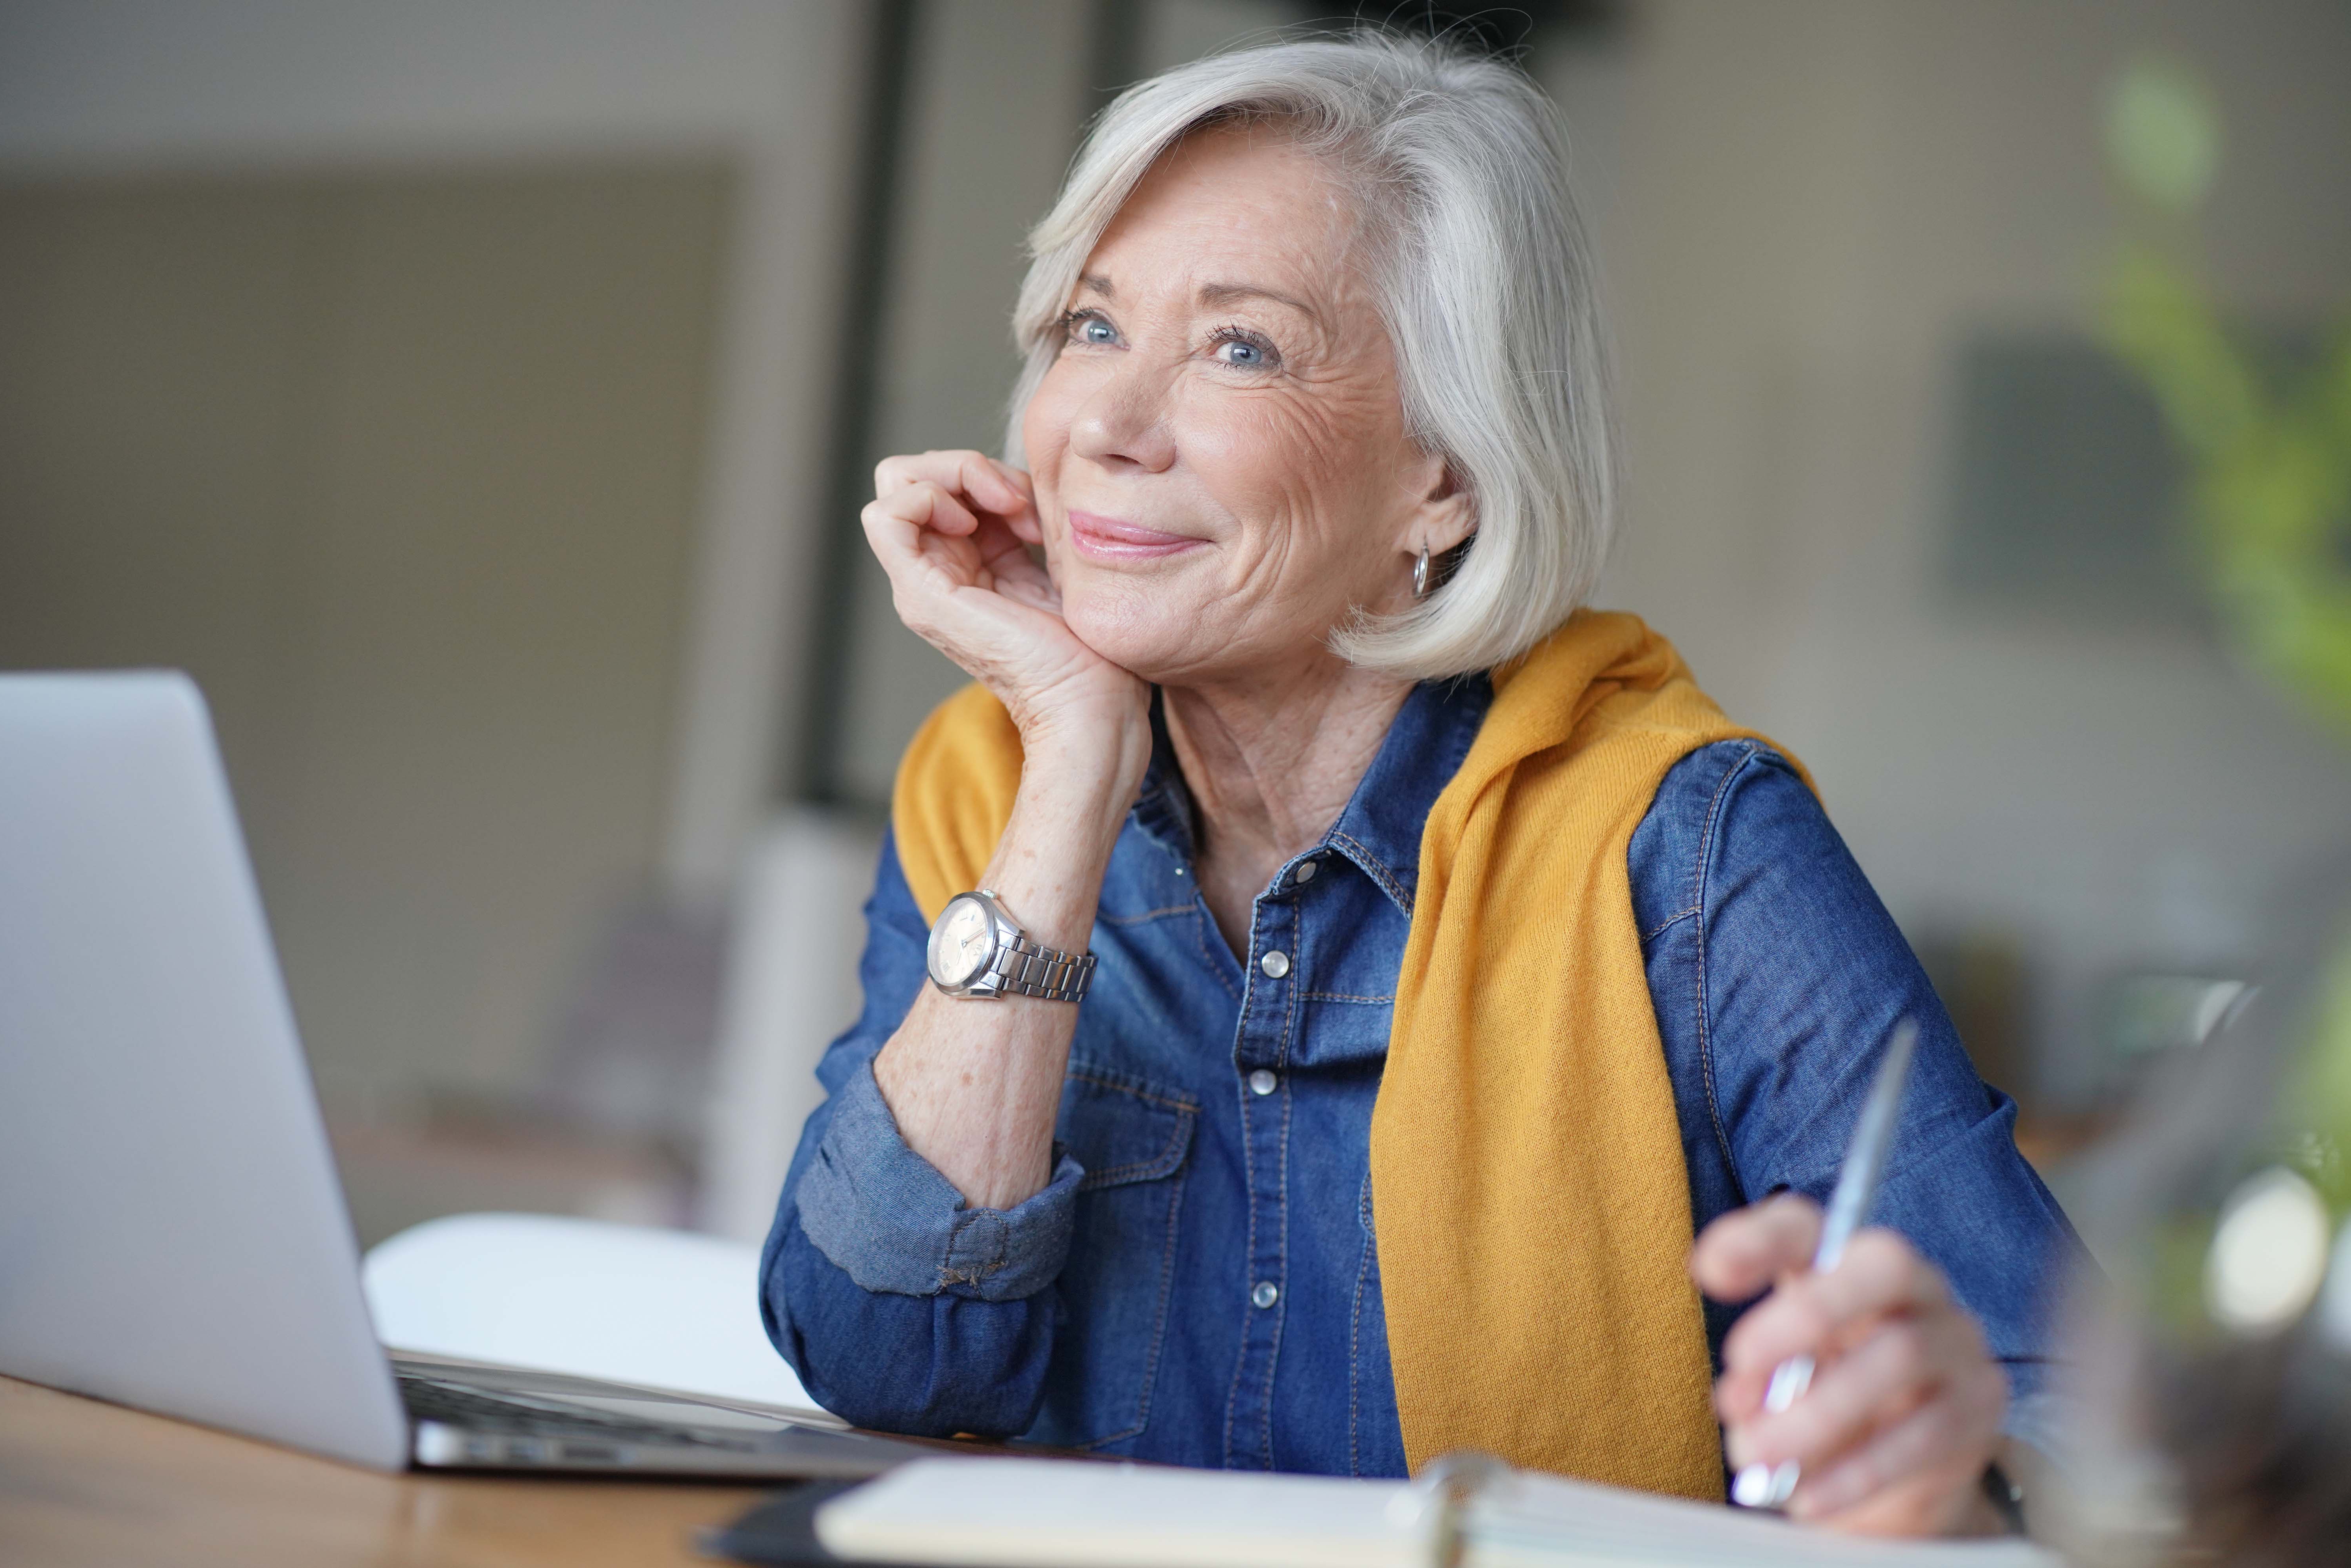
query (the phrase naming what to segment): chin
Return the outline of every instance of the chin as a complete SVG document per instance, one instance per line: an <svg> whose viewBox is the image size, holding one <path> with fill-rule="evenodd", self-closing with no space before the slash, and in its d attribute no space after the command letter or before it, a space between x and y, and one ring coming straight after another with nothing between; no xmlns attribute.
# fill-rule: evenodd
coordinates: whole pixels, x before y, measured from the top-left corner
<svg viewBox="0 0 2351 1568"><path fill-rule="evenodd" d="M1071 584L1063 590L1063 618L1079 639L1104 657L1155 685L1176 681L1211 663L1223 642L1208 606L1165 583L1130 579L1104 581L1091 572L1086 582Z"/></svg>

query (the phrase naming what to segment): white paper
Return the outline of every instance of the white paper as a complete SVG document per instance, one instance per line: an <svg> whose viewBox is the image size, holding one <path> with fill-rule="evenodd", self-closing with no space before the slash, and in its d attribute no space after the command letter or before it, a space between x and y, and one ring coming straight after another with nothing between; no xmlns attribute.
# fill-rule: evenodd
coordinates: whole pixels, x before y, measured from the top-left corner
<svg viewBox="0 0 2351 1568"><path fill-rule="evenodd" d="M845 1559L998 1568L1421 1568L1430 1554L1427 1532L1411 1507L1389 1508L1410 1490L1405 1483L1065 1460L945 1458L912 1463L822 1507L816 1531L826 1548ZM1468 1511L1468 1568L1660 1568L1686 1564L1740 1564L1761 1568L2056 1568L2056 1559L2021 1541L1902 1542L1838 1536L1726 1508L1522 1473L1483 1492Z"/></svg>

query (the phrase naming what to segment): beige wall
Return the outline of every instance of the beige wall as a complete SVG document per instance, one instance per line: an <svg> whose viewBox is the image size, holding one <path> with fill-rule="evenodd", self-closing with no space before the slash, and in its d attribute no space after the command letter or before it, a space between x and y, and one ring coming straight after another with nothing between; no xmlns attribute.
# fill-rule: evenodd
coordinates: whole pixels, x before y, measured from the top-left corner
<svg viewBox="0 0 2351 1568"><path fill-rule="evenodd" d="M820 528L837 320L866 26L873 6L856 0L412 0L398 5L319 5L309 0L14 0L0 8L0 171L34 173L479 167L500 163L686 158L724 161L738 176L737 214L726 246L674 735L665 748L664 881L688 901L721 897L792 761L807 627L819 588L804 564Z"/></svg>
<svg viewBox="0 0 2351 1568"><path fill-rule="evenodd" d="M695 368L630 350L650 376L613 389L646 400L646 419L590 418L542 449L573 471L554 476L545 500L600 508L603 525L641 502L641 537L558 562L560 583L602 582L613 644L583 650L577 597L520 595L510 549L537 548L530 524L509 546L444 529L392 566L409 600L434 591L432 544L472 551L486 573L457 594L472 632L422 651L414 687L397 702L361 681L367 708L332 700L350 661L300 664L293 633L250 618L215 617L204 636L151 593L121 619L155 631L141 658L188 646L214 682L291 682L271 727L223 716L296 990L327 1090L392 1113L434 1086L503 1094L528 1077L601 913L652 873L690 909L720 901L789 760L812 584L799 562L818 528L862 39L869 6L825 0L423 0L397 6L319 6L303 0L22 0L0 8L0 180L293 180L663 170L725 182L724 214L695 213L674 233L663 214L623 204L616 269L653 259L653 317L611 300L585 331L606 373L640 335L680 329ZM319 520L318 555L265 556L292 502L212 508L220 537L197 594L261 588L256 573L368 570L391 488ZM141 276L152 348L193 331L216 378L281 350L235 313L172 312L175 278ZM484 360L507 326L544 328L553 299L525 289L475 342L383 332L417 298L401 270L376 269L394 316L360 318L375 347ZM207 445L172 424L276 419L225 382L216 407L172 400L165 420L114 388L157 449ZM593 810L550 810L524 792L474 789L470 776L502 744L517 750L524 782L576 770ZM345 1170L360 1209L377 1197L416 1218L415 1170L452 1159L441 1149L402 1154L392 1176ZM396 406L392 444L340 447L345 472L381 471L400 434L468 439L468 422ZM445 455L412 448L398 481L496 479L496 454L462 445ZM517 1173L540 1156L520 1152L456 1207L541 1207ZM106 477L142 514L152 498L211 495L201 471L150 485L130 470ZM677 308L678 247L711 246L703 315ZM664 494L658 506L608 476L651 448ZM517 462L534 420L528 402L487 412ZM539 647L508 662L486 636L488 616ZM591 685L609 695L620 721L583 724L578 699ZM282 790L236 761L266 741ZM621 287L617 272L567 270L560 256L550 277ZM426 695L473 685L438 727ZM634 1170L563 1178L581 1189L648 1177ZM287 381L266 362L250 376L264 404ZM464 409L497 379L487 366L450 406ZM335 793L349 787L371 810L338 820ZM277 872L298 851L311 880L297 889ZM256 538L241 561L229 559L235 518ZM289 451L286 486L319 476L291 465L327 454ZM653 646L646 605L668 617L669 641ZM0 332L30 319L0 296ZM409 853L408 834L427 830L447 840ZM601 243L575 225L557 249ZM558 678L571 698L535 701Z"/></svg>
<svg viewBox="0 0 2351 1568"><path fill-rule="evenodd" d="M432 1085L503 1093L526 1080L598 924L654 873L702 451L716 292L733 182L708 159L432 172L20 180L0 189L0 667L165 664L190 667L211 698L310 1054L329 1095Z"/></svg>
<svg viewBox="0 0 2351 1568"><path fill-rule="evenodd" d="M1620 174L1601 237L1623 360L1633 476L1628 530L1604 598L1651 616L1737 716L1775 733L1813 765L1834 819L1912 933L1956 925L2015 933L2047 981L2040 1001L2049 1087L2076 1096L2095 1087L2095 993L2104 976L2130 966L2234 965L2253 939L2277 883L2314 850L2351 843L2351 762L2189 632L2126 631L1962 610L1941 592L1937 564L1947 523L1955 350L1976 329L2087 323L2094 281L2117 218L2096 155L2100 92L2133 50L2169 48L2210 74L2229 120L2230 149L2208 224L2211 269L2231 306L2254 315L2325 320L2351 293L2351 12L2327 0L2204 3L1870 0L1657 0L1641 8L1625 47Z"/></svg>

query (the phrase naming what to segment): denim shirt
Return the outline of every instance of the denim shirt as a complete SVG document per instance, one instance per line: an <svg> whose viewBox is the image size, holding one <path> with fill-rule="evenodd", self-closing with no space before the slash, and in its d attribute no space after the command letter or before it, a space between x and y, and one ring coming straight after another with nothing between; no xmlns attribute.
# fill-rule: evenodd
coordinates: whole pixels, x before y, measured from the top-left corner
<svg viewBox="0 0 2351 1568"><path fill-rule="evenodd" d="M1369 1136L1428 810L1468 752L1492 697L1488 681L1474 678L1416 687L1345 809L1320 841L1283 865L1254 902L1245 957L1232 952L1195 883L1191 805L1162 731L1142 792L1111 856L1091 946L1100 964L1075 1025L1050 1186L1009 1211L977 1209L901 1139L871 1067L925 981L926 926L888 842L867 911L863 1013L818 1068L829 1096L805 1127L761 1261L768 1332L817 1401L857 1425L919 1435L977 1433L1180 1464L1386 1477L1405 1474L1372 1223ZM1896 1227L1944 1271L2011 1379L2011 1432L2035 1437L2053 1326L2048 1288L2080 1243L2012 1142L2013 1103L1980 1082L1918 964L1811 793L1783 760L1757 743L1735 740L1697 749L1669 770L1629 846L1632 904L1677 1110L1696 1227L1782 1187L1826 1199L1887 1033L1905 1014L1920 1023L1917 1054L1873 1223ZM1715 1358L1738 1308L1709 1304L1706 1321Z"/></svg>

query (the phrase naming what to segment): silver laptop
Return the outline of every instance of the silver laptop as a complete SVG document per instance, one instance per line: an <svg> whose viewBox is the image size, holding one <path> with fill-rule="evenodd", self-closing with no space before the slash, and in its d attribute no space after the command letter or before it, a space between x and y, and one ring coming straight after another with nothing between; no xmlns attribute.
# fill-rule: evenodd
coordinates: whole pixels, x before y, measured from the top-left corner
<svg viewBox="0 0 2351 1568"><path fill-rule="evenodd" d="M805 1417L551 1375L389 1356L376 1340L361 1291L357 1249L202 698L183 674L0 674L0 1373L386 1469L420 1465L772 1477L867 1477L929 1449L848 1431L821 1412Z"/></svg>

